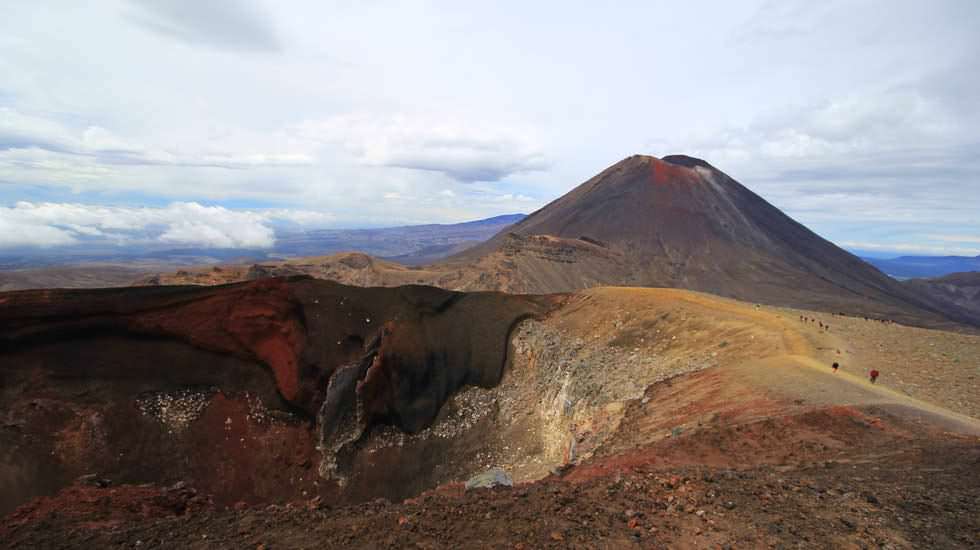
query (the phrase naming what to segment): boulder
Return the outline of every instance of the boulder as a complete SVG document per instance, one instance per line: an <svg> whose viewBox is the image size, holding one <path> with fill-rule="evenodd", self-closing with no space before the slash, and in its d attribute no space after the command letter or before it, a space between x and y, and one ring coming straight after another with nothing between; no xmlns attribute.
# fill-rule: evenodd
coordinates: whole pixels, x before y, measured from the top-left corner
<svg viewBox="0 0 980 550"><path fill-rule="evenodd" d="M470 478L465 485L466 490L481 488L491 488L499 486L505 486L509 487L513 486L513 480L507 472L498 468L494 468Z"/></svg>

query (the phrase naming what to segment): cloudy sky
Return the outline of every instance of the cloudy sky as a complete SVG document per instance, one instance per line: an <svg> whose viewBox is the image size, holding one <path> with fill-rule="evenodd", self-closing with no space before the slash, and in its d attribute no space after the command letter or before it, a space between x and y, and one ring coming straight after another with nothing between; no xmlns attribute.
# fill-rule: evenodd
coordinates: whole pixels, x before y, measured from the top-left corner
<svg viewBox="0 0 980 550"><path fill-rule="evenodd" d="M605 167L633 153L696 155L706 159L822 235L846 247L888 252L980 255L980 3L900 0L685 2L428 2L191 0L46 1L5 3L0 20L0 248L65 245L96 240L124 243L140 231L161 242L226 247L270 246L278 223L309 227L355 227L468 220L504 213L533 211Z"/></svg>

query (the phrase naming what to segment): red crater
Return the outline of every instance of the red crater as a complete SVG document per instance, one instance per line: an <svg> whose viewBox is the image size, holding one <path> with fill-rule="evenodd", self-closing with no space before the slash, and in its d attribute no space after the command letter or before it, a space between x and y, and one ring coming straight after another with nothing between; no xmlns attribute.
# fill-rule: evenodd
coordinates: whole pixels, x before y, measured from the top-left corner
<svg viewBox="0 0 980 550"><path fill-rule="evenodd" d="M649 164L650 174L650 180L652 184L661 186L670 185L686 185L695 184L700 181L696 172L690 167L673 163L653 157L644 157Z"/></svg>
<svg viewBox="0 0 980 550"><path fill-rule="evenodd" d="M0 516L37 496L52 495L83 475L96 474L118 484L171 483L188 479L223 504L320 497L332 500L347 498L335 478L318 476L325 438L352 443L340 468L357 468L357 435L380 423L413 433L430 425L445 401L464 385L494 386L506 366L509 332L519 319L544 313L552 304L547 298L459 293L427 287L359 288L303 277L260 280L216 287L134 287L117 289L20 291L0 295L0 411L5 411L0 428L0 480L10 480L0 494Z"/></svg>

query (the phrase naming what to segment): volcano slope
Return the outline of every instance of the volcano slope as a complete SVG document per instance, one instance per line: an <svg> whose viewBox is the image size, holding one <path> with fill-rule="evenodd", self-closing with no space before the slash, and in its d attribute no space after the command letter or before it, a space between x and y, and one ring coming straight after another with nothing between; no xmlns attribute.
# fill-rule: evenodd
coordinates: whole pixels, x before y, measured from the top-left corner
<svg viewBox="0 0 980 550"><path fill-rule="evenodd" d="M700 159L676 154L662 158L636 155L615 164L482 245L462 253L453 260L480 265L483 284L462 284L460 288L490 288L515 292L556 292L602 285L686 288L753 302L898 319L907 322L944 324L944 316L960 322L977 322L968 312L943 306L907 289L865 262L820 237L724 173Z"/></svg>
<svg viewBox="0 0 980 550"><path fill-rule="evenodd" d="M321 463L308 420L252 411L228 389L209 395L181 432L173 432L148 417L140 426L144 448L154 441L165 442L170 463L186 462L187 434L198 433L198 453L216 456L206 469L176 471L162 482L159 474L113 478L110 466L90 472L115 481L105 488L86 480L49 497L37 498L8 515L0 528L0 542L22 547L136 545L143 547L288 547L422 548L657 547L970 547L980 531L980 482L974 473L980 460L980 423L971 417L979 400L980 337L911 328L856 318L753 305L688 291L663 289L599 288L548 299L515 298L506 320L522 319L510 333L509 364L498 384L463 388L448 397L429 426L417 431L399 429L397 422L377 423L362 432L346 452L332 453L338 469L303 466L305 460ZM53 460L63 460L65 449L85 449L96 430L21 424L16 432L55 435ZM932 347L937 356L883 368L864 352L894 338L911 348ZM511 473L517 486L465 491L460 482L493 466ZM274 485L278 489L245 497L212 480L247 468L251 483ZM915 378L916 372L940 367L938 353L962 359L945 379ZM61 399L84 400L88 394L69 380L46 384L49 397L62 384ZM119 392L117 415L143 416L131 392ZM246 285L164 292L197 296L259 288ZM339 472L345 475L345 490L359 493L360 499L330 498ZM869 384L862 375L871 367L883 370L877 385ZM271 392L259 397L265 411L282 397ZM326 286L352 299L357 289ZM271 435L289 431L302 445ZM830 357L844 365L836 374L829 368ZM808 320L820 315L830 331ZM236 294L233 303L250 303L245 294ZM73 422L96 424L80 413ZM371 496L385 499L344 505ZM257 282L291 287L297 282Z"/></svg>
<svg viewBox="0 0 980 550"><path fill-rule="evenodd" d="M916 278L907 280L902 283L912 291L930 297L936 301L946 303L953 307L958 307L980 315L980 272L961 272L934 278Z"/></svg>
<svg viewBox="0 0 980 550"><path fill-rule="evenodd" d="M804 227L729 176L702 160L680 155L659 158L637 155L622 160L484 243L437 264L411 268L354 253L244 268L195 270L153 278L154 282L207 284L263 275L284 275L301 272L350 284L386 286L414 283L458 290L494 290L512 293L554 293L607 285L684 288L753 302L890 319L919 326L950 327L962 323L980 326L980 315L951 303L910 289Z"/></svg>

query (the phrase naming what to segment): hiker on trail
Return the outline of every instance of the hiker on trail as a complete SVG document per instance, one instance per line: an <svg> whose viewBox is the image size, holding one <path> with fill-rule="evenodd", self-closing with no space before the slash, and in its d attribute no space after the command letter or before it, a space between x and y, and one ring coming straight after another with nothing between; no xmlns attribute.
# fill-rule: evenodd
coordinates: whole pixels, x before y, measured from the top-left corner
<svg viewBox="0 0 980 550"><path fill-rule="evenodd" d="M879 375L879 371L872 369L869 374L870 380L870 381L873 385L875 383Z"/></svg>
<svg viewBox="0 0 980 550"><path fill-rule="evenodd" d="M837 372L839 368L839 364L838 362L834 362L832 365L832 368L835 373Z"/></svg>

